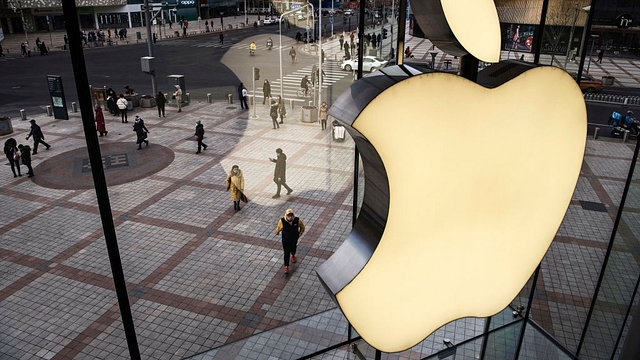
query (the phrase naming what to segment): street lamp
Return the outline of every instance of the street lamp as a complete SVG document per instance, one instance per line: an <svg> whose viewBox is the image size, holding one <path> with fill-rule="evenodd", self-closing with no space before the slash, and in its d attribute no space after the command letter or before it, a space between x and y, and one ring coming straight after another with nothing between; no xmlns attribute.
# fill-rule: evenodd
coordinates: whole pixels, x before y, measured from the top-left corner
<svg viewBox="0 0 640 360"><path fill-rule="evenodd" d="M590 53L589 60L586 72L589 73L590 66L592 58L594 45L595 39L599 37L599 35L591 35L592 41Z"/></svg>
<svg viewBox="0 0 640 360"><path fill-rule="evenodd" d="M280 81L280 95L282 99L284 99L283 88L283 74L282 51L283 51L282 44L282 22L286 14L287 15L296 12L303 8L312 5L310 4L306 4L301 7L296 9L295 9L282 13L280 17L278 22L279 26L279 59Z"/></svg>
<svg viewBox="0 0 640 360"><path fill-rule="evenodd" d="M24 17L22 6L20 1L16 2L18 3L18 10L16 10L16 7L13 1L9 0L10 4L11 7L14 12L20 12L22 24L25 35L25 45L28 50L29 45L28 44L28 37L26 23Z"/></svg>

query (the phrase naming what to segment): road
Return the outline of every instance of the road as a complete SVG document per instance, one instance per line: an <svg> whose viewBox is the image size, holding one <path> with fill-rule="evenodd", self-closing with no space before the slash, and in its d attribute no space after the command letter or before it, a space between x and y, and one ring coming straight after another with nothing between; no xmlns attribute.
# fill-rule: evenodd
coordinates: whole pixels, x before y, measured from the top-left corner
<svg viewBox="0 0 640 360"><path fill-rule="evenodd" d="M279 94L279 59L278 55L279 33L277 25L270 25L225 32L224 44L219 44L218 32L183 38L160 41L154 47L157 86L160 91L167 92L171 90L166 79L168 75L180 74L185 76L186 91L194 97L205 99L207 93L212 93L213 99L226 99L227 93L236 94L236 86L242 81L251 90L251 67L260 67L261 79L256 92L260 93L263 79L273 79L272 94ZM14 55L5 57L0 67L0 116L17 117L21 108L28 113L42 113L49 103L46 75L58 75L62 77L67 104L78 100L69 52L53 51L49 55L24 58ZM124 86L129 85L141 94L151 94L151 77L141 71L140 58L149 54L146 43L128 45L86 49L84 55L90 85L96 87L110 87L119 93L124 91ZM286 98L296 94L294 88L299 88L299 79L305 73L309 73L313 64L318 62L316 57L298 50L298 62L292 65L287 51L293 45L299 48L304 44L295 45L295 33L304 30L292 25L290 29L283 29L283 72L287 89ZM339 91L330 86L326 90L333 100L352 83L349 77L342 77L334 62L327 62L325 71L327 75L325 86L339 82ZM253 39L259 45L256 56L249 56L248 47ZM273 37L274 49L270 51L265 49L267 37ZM334 32L342 31L342 20L334 23ZM328 24L328 18L322 18Z"/></svg>

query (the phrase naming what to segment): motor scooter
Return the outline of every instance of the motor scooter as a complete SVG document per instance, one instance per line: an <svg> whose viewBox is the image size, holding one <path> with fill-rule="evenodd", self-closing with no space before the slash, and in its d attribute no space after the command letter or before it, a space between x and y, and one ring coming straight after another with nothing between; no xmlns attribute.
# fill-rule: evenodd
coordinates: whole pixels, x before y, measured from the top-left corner
<svg viewBox="0 0 640 360"><path fill-rule="evenodd" d="M617 112L613 112L609 119L609 123L612 127L611 134L612 137L622 137L627 130L630 136L637 137L640 133L640 121L633 117L633 112L629 110L623 119L621 114Z"/></svg>

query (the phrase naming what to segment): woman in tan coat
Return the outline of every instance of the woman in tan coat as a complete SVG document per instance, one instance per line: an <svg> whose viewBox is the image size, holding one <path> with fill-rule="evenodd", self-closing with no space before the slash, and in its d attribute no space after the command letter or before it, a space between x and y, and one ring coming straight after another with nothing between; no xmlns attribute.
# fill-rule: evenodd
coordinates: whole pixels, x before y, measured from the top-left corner
<svg viewBox="0 0 640 360"><path fill-rule="evenodd" d="M323 101L320 107L319 112L319 117L321 124L321 130L325 130L326 128L327 121L328 115L328 104L324 101Z"/></svg>
<svg viewBox="0 0 640 360"><path fill-rule="evenodd" d="M231 171L228 175L226 179L226 187L230 194L232 200L234 204L234 210L240 210L240 200L246 202L246 198L243 193L244 189L244 178L241 170L240 170L238 165L233 165Z"/></svg>

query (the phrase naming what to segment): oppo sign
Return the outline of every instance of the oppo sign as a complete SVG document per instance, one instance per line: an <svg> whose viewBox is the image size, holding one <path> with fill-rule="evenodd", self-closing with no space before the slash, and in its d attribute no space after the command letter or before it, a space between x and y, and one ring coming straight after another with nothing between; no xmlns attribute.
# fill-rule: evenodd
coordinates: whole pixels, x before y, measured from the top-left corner
<svg viewBox="0 0 640 360"><path fill-rule="evenodd" d="M195 7L196 5L196 1L194 0L180 0L179 5L180 3L180 7L186 8L191 7Z"/></svg>

